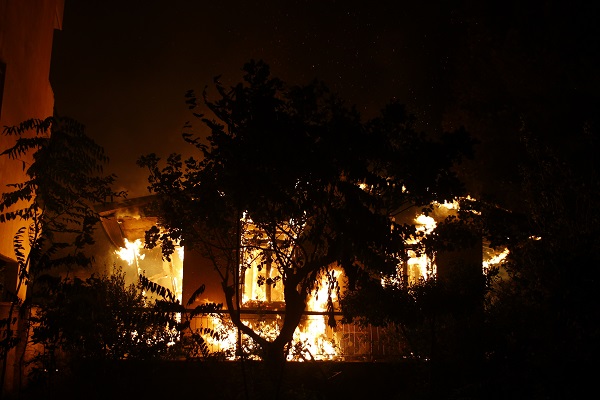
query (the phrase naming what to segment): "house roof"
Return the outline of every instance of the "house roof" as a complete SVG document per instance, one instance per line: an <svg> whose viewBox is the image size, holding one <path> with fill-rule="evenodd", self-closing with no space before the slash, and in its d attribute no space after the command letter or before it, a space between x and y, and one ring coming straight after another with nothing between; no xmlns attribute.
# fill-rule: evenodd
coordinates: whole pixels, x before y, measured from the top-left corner
<svg viewBox="0 0 600 400"><path fill-rule="evenodd" d="M151 205L153 196L148 196L138 197L115 202L102 204L95 207L96 211L101 215L103 228L115 247L125 247L125 239L132 242L138 239L143 239L146 231L157 223L157 218L152 210Z"/></svg>

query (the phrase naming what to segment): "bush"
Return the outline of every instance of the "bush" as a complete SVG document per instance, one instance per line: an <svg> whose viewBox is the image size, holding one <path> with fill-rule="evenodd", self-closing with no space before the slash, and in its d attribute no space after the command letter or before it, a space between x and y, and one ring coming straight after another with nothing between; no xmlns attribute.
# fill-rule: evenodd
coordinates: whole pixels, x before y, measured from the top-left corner
<svg viewBox="0 0 600 400"><path fill-rule="evenodd" d="M125 285L125 274L121 269L115 267L111 275L93 276L85 280L55 278L47 276L37 282L42 288L37 294L40 300L39 304L32 317L33 329L32 340L36 353L32 360L33 364L33 373L39 375L48 371L69 370L69 366L78 361L87 360L105 361L131 359L167 359L175 356L178 335L176 313L166 310L161 303L149 299L143 291L140 284Z"/></svg>

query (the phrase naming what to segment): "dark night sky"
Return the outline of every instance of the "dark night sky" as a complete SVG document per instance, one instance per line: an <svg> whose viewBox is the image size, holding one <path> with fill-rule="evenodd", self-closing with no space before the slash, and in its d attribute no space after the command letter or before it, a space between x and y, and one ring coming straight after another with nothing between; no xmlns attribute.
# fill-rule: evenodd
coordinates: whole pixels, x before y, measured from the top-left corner
<svg viewBox="0 0 600 400"><path fill-rule="evenodd" d="M394 96L405 103L428 124L439 118L436 106L440 91L440 74L447 59L441 26L449 21L449 15L440 7L432 7L428 4L407 6L395 1L370 2L350 1L222 1L161 0L135 1L111 0L66 0L63 31L56 31L51 75L57 113L75 118L86 125L87 133L103 146L111 159L108 170L117 174L120 182L134 196L145 194L145 172L134 164L139 156L153 151L162 156L188 149L180 137L181 127L191 117L184 103L184 92L189 89L200 91L219 74L225 83L237 83L241 78L241 66L250 59L262 59L270 65L273 73L291 84L302 84L318 77L368 117Z"/></svg>
<svg viewBox="0 0 600 400"><path fill-rule="evenodd" d="M226 85L241 81L241 68L249 59L262 59L270 65L273 73L289 84L304 84L317 77L369 118L389 100L396 97L417 115L420 129L437 132L462 125L483 143L478 148L479 160L471 170L471 180L484 192L480 182L491 182L488 189L503 193L503 181L509 185L520 158L516 145L523 120L541 135L571 141L569 135L596 113L600 89L595 59L599 56L598 7L594 2L529 0L479 1L316 1L84 0L66 0L63 31L56 31L51 75L57 113L75 118L86 125L88 134L104 147L111 160L107 170L117 174L119 185L133 196L146 195L146 172L134 164L140 155L154 152L163 157L173 152L191 151L181 138L181 127L192 118L183 101L187 89L201 90L219 74Z"/></svg>

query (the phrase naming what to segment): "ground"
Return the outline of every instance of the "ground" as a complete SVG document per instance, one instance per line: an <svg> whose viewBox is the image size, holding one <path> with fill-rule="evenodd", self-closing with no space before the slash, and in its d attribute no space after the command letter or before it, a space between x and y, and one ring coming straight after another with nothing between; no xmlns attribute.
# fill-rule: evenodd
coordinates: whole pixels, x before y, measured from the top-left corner
<svg viewBox="0 0 600 400"><path fill-rule="evenodd" d="M271 384L260 363L250 362L216 362L206 361L140 362L136 361L87 365L80 365L72 378L61 380L57 377L50 386L28 390L21 398L32 399L116 399L195 398L233 400L273 399ZM416 399L417 391L422 385L420 368L417 364L409 362L397 363L371 363L355 362L349 363L314 362L310 363L287 363L283 382L279 390L279 399L348 399L361 398Z"/></svg>
<svg viewBox="0 0 600 400"><path fill-rule="evenodd" d="M261 363L254 362L192 361L137 361L84 364L79 365L72 376L61 380L58 375L50 384L25 391L17 398L25 400L58 399L64 400L73 399L202 399L237 400L273 399L288 400L318 400L355 399L372 400L379 399L402 400L529 399L548 398L535 396L515 382L501 383L497 380L473 379L463 367L445 368L432 385L433 371L429 363L410 360L404 360L397 362L322 362L286 363L283 382L276 391Z"/></svg>

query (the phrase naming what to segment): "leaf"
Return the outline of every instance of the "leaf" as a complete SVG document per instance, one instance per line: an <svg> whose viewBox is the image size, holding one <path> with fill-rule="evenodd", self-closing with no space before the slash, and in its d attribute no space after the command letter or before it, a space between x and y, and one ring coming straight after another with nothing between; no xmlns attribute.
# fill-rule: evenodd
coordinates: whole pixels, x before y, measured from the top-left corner
<svg viewBox="0 0 600 400"><path fill-rule="evenodd" d="M204 293L205 289L205 285L203 284L199 287L198 287L190 297L186 304L186 306L189 306L196 302L197 298Z"/></svg>

